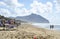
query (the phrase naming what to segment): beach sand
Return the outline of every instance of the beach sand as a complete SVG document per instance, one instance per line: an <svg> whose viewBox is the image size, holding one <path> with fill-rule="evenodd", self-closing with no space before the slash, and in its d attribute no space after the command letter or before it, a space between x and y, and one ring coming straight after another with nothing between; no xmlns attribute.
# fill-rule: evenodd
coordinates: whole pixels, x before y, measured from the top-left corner
<svg viewBox="0 0 60 39"><path fill-rule="evenodd" d="M30 24L22 24L16 29L18 30L10 31L0 31L0 39L35 39L33 38L42 39L60 39L60 32L59 31L49 30L42 28L37 28Z"/></svg>

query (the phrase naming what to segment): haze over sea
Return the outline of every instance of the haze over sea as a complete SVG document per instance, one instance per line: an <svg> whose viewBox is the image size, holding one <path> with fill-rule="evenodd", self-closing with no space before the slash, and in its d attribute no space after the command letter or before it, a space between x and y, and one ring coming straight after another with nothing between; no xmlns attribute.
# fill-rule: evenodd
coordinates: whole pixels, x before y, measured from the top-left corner
<svg viewBox="0 0 60 39"><path fill-rule="evenodd" d="M32 23L32 25L36 26L34 27L43 28L50 29L50 24L46 23ZM54 30L55 30L59 31L60 29L60 25L54 25L53 31Z"/></svg>

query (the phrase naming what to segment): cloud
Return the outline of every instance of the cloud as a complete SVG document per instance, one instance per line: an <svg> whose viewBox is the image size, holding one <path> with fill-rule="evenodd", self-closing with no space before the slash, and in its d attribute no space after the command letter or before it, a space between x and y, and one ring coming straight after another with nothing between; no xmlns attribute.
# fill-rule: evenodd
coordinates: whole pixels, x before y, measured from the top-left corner
<svg viewBox="0 0 60 39"><path fill-rule="evenodd" d="M46 2L45 4L41 2L35 1L33 1L33 4L32 2L30 6L31 6L30 12L36 14L40 15L49 20L50 20L53 15L53 4L50 2Z"/></svg>
<svg viewBox="0 0 60 39"><path fill-rule="evenodd" d="M0 7L6 6L8 5L4 2L0 2Z"/></svg>
<svg viewBox="0 0 60 39"><path fill-rule="evenodd" d="M45 4L42 3L34 0L33 3L31 3L30 7L32 8L28 10L29 9L24 8L24 4L19 3L18 0L4 0L2 2L4 3L2 3L4 6L5 4L7 8L6 9L10 10L12 15L12 13L16 16L24 16L28 15L32 13L39 14L40 15L44 13L49 13L47 12L52 13L52 3L50 2L48 2ZM1 5L1 6L2 6L3 5Z"/></svg>
<svg viewBox="0 0 60 39"><path fill-rule="evenodd" d="M45 4L41 2L38 2L38 1L33 1L33 3L32 2L30 6L31 6L30 12L31 11L31 13L34 13L42 16L50 21L51 24L59 24L60 22L59 21L60 20L60 16L59 13L60 13L60 4L57 2L57 0L56 1L54 0L54 2L52 3L52 2L47 2ZM53 4L54 3L54 4Z"/></svg>
<svg viewBox="0 0 60 39"><path fill-rule="evenodd" d="M54 5L54 9L52 10L54 10L50 17L51 19L50 20L51 24L60 24L59 20L60 22L60 4L58 0L55 0L53 1Z"/></svg>
<svg viewBox="0 0 60 39"><path fill-rule="evenodd" d="M0 9L1 9L1 7L6 6L4 8L2 8L2 10L1 10L2 13L0 13L5 16L4 14L2 14L3 13L2 11L4 10L4 11L8 10L8 11L12 12L10 13L11 16L14 16L15 15L15 16L26 15L24 14L25 12L29 12L26 9L22 9L23 6L24 6L24 4L18 3L18 0L2 0L2 1L0 1ZM9 16L9 14L6 15ZM12 13L13 15L11 15ZM26 11L24 12L24 11ZM5 12L6 13L6 12ZM24 12L24 13L23 12ZM23 14L22 14L23 13Z"/></svg>
<svg viewBox="0 0 60 39"><path fill-rule="evenodd" d="M10 16L16 17L16 16L26 16L26 15L30 15L31 13L37 14L43 16L44 18L48 19L51 23L54 23L55 20L55 23L58 22L57 20L59 20L60 18L59 17L60 15L59 14L60 13L60 4L57 2L57 0L54 0L54 2L53 3L48 1L46 3L38 2L38 0L33 0L33 2L30 5L29 9L25 8L26 6L23 4L22 3L18 2L18 0L2 0L2 1L0 1L0 13L1 15L8 16L9 17ZM2 8L4 6L4 8ZM12 15L12 14L14 14ZM54 4L53 4L54 3ZM58 14L57 14L58 13Z"/></svg>
<svg viewBox="0 0 60 39"><path fill-rule="evenodd" d="M4 2L10 5L15 6L13 5L17 6L21 6L20 7L25 5L20 3L19 4L18 0L1 0Z"/></svg>
<svg viewBox="0 0 60 39"><path fill-rule="evenodd" d="M37 1L33 1L33 3L31 5L31 12L37 14L35 13L40 13L38 14L43 13L49 13L47 12L52 13L52 8L53 6L51 2L48 2L45 4L42 3Z"/></svg>
<svg viewBox="0 0 60 39"><path fill-rule="evenodd" d="M58 0L56 0L54 1L55 5L56 13L60 13L60 1Z"/></svg>
<svg viewBox="0 0 60 39"><path fill-rule="evenodd" d="M5 2L7 8L6 9L8 9L11 13L11 15L14 14L12 15L16 17L17 16L24 16L32 14L30 12L30 10L29 10L25 8L24 9L24 4L19 3L18 0L4 0L1 2ZM7 7L7 6L8 6L9 7Z"/></svg>
<svg viewBox="0 0 60 39"><path fill-rule="evenodd" d="M7 17L11 16L11 12L7 9L4 9L0 8L0 15L4 15L3 16Z"/></svg>
<svg viewBox="0 0 60 39"><path fill-rule="evenodd" d="M17 13L17 16L25 16L30 14L29 10L28 10L25 8L19 9L21 8L15 8L15 12Z"/></svg>
<svg viewBox="0 0 60 39"><path fill-rule="evenodd" d="M0 5L7 5L3 2L0 2Z"/></svg>
<svg viewBox="0 0 60 39"><path fill-rule="evenodd" d="M24 4L22 4L18 3L18 0L10 0L12 1L12 5L13 4L20 7L24 6Z"/></svg>

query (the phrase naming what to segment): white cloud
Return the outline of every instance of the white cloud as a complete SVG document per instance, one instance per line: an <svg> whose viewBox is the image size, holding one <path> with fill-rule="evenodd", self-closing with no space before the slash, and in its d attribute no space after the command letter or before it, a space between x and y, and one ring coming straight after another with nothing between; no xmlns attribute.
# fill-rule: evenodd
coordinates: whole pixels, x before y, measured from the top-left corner
<svg viewBox="0 0 60 39"><path fill-rule="evenodd" d="M0 14L7 17L11 16L11 12L7 9L0 8Z"/></svg>
<svg viewBox="0 0 60 39"><path fill-rule="evenodd" d="M0 2L0 6L5 5L7 4L3 2Z"/></svg>
<svg viewBox="0 0 60 39"><path fill-rule="evenodd" d="M15 15L15 16L24 16L24 15L27 15L29 11L28 10L24 8L24 4L19 3L18 0L3 0L3 1L1 1L1 3L0 3L2 7L2 3L5 6L6 5L7 9L9 11L8 9L10 9L10 11L12 11L10 14L10 15L14 16ZM6 9L4 11L6 13ZM3 10L0 11L3 13L2 11L3 11ZM1 14L5 16L4 14ZM14 14L12 12L14 12ZM8 15L8 14L7 14ZM12 14L13 14L13 15ZM16 15L15 14L16 14Z"/></svg>
<svg viewBox="0 0 60 39"><path fill-rule="evenodd" d="M52 12L50 16L49 14L50 18L51 19L49 19L52 25L53 24L60 24L59 20L60 22L60 3L59 5L58 0L54 0L53 3L54 3L54 7L53 11L54 9L53 14Z"/></svg>
<svg viewBox="0 0 60 39"><path fill-rule="evenodd" d="M56 0L54 1L55 5L56 12L54 13L60 13L60 2L59 4L60 1Z"/></svg>
<svg viewBox="0 0 60 39"><path fill-rule="evenodd" d="M0 14L5 16L25 16L35 12L34 13L43 16L44 18L47 18L51 23L58 23L58 21L57 20L59 20L60 18L59 17L60 15L57 14L56 13L60 13L60 4L57 2L57 0L54 0L54 2L55 3L54 6L53 5L52 2L46 2L45 4L41 2L38 2L37 0L33 0L33 3L31 3L31 5L30 5L31 8L28 10L28 9L24 8L24 4L19 3L18 0L4 0L0 2L0 6L6 6L7 7L6 9L0 7ZM53 8L53 7L55 7ZM54 21L56 21L54 22ZM13 13L14 13L14 14ZM13 15L12 15L13 14Z"/></svg>
<svg viewBox="0 0 60 39"><path fill-rule="evenodd" d="M33 13L37 14L42 16L50 21L51 21L51 18L53 14L53 7L52 9L53 5L51 2L48 2L44 4L42 2L34 1L33 2L31 5L31 7L30 12Z"/></svg>
<svg viewBox="0 0 60 39"><path fill-rule="evenodd" d="M31 14L32 13L39 14L43 13L42 14L50 12L49 13L53 12L52 11L52 3L50 2L48 2L45 4L42 3L37 1L33 1L33 3L31 5L31 9L27 10L28 9L24 8L24 4L19 3L18 0L5 0L2 2L6 2L4 4L6 3L6 8L8 5L9 10L11 7L12 11L17 15L15 16L25 16Z"/></svg>
<svg viewBox="0 0 60 39"><path fill-rule="evenodd" d="M47 2L46 7L47 5L46 9L47 7L48 12L52 13L53 7L52 9L53 5L51 2Z"/></svg>
<svg viewBox="0 0 60 39"><path fill-rule="evenodd" d="M21 8L15 8L15 12L17 13L17 16L25 16L31 14L28 12L30 11L25 8L19 9Z"/></svg>
<svg viewBox="0 0 60 39"><path fill-rule="evenodd" d="M41 14L42 13L52 13L52 8L53 6L51 2L48 2L45 4L42 3L37 1L33 1L33 3L31 5L31 12L36 14L37 13Z"/></svg>
<svg viewBox="0 0 60 39"><path fill-rule="evenodd" d="M15 5L20 7L25 5L23 4L18 3L18 0L11 0L13 5L14 3Z"/></svg>
<svg viewBox="0 0 60 39"><path fill-rule="evenodd" d="M20 6L20 7L25 5L20 3L19 4L18 0L1 0L4 2L10 5Z"/></svg>
<svg viewBox="0 0 60 39"><path fill-rule="evenodd" d="M47 2L44 4L41 2L36 1L31 4L31 9L29 10L33 13L38 14L44 17L49 20L51 24L59 24L60 23L59 20L60 19L58 14L56 13L60 12L60 7L57 2L55 5L56 6L52 6L54 5L50 2ZM55 9L57 10L55 11L54 9ZM52 7L56 7L54 8ZM56 1L55 0L55 2L56 2Z"/></svg>
<svg viewBox="0 0 60 39"><path fill-rule="evenodd" d="M56 8L56 13L60 13L60 2L59 4L58 0L56 0L56 6L55 4Z"/></svg>
<svg viewBox="0 0 60 39"><path fill-rule="evenodd" d="M16 16L25 16L30 14L29 9L28 11L25 7L24 9L24 4L19 3L18 0L11 0L11 4L12 2L11 8L13 8L14 13L15 11Z"/></svg>

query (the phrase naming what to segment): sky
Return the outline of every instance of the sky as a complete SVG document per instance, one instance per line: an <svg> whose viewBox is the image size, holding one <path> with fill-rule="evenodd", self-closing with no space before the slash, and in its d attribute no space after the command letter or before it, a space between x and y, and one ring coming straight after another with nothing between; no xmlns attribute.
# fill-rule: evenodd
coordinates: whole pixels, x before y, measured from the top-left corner
<svg viewBox="0 0 60 39"><path fill-rule="evenodd" d="M40 15L45 18L48 19L51 24L60 24L60 0L0 0L0 15L2 15L6 17L12 17L21 16L25 16L29 15L33 13L39 15Z"/></svg>

